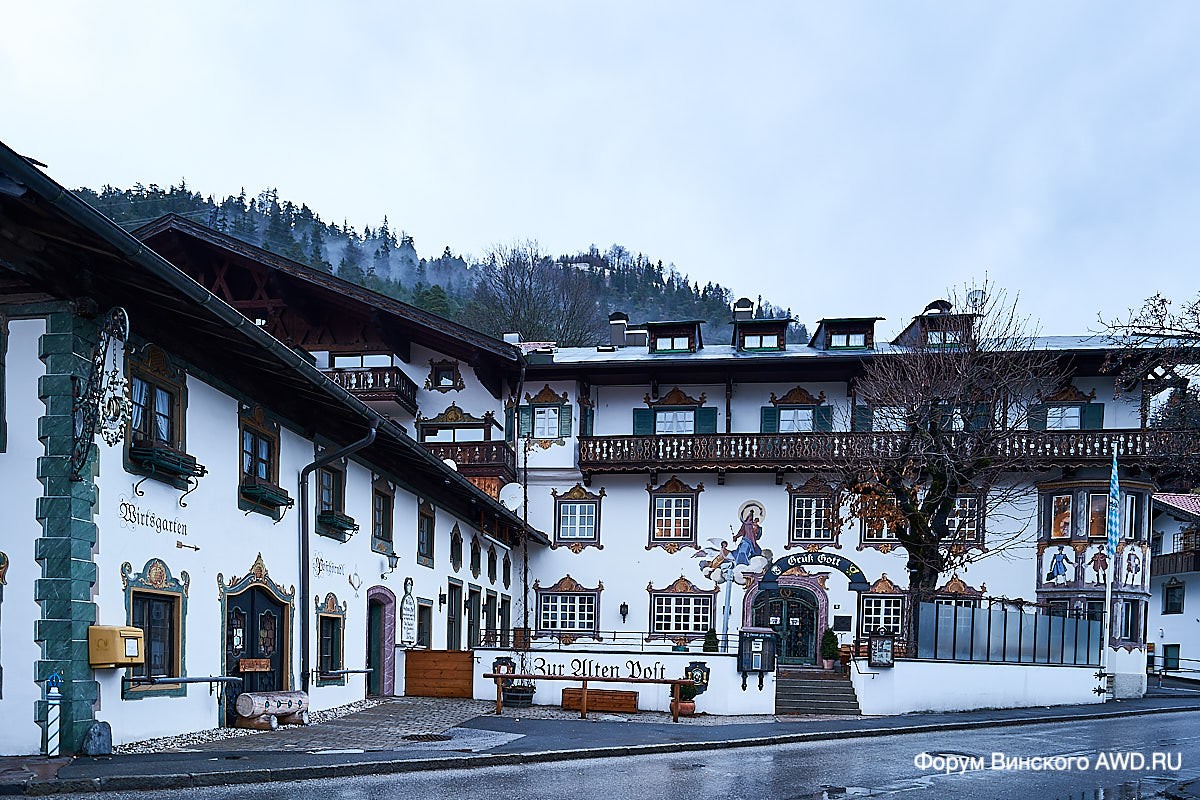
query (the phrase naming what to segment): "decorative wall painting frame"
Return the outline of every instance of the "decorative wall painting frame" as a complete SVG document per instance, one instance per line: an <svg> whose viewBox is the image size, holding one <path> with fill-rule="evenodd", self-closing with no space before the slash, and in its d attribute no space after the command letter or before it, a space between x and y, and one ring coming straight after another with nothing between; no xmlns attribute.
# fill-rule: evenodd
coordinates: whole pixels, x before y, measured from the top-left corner
<svg viewBox="0 0 1200 800"><path fill-rule="evenodd" d="M1054 539L1070 539L1072 534L1073 498L1071 494L1057 494L1052 496L1051 519L1049 538Z"/></svg>
<svg viewBox="0 0 1200 800"><path fill-rule="evenodd" d="M1108 502L1109 498L1107 494L1093 493L1088 495L1089 501L1088 534L1089 538L1105 538L1107 534L1107 524Z"/></svg>

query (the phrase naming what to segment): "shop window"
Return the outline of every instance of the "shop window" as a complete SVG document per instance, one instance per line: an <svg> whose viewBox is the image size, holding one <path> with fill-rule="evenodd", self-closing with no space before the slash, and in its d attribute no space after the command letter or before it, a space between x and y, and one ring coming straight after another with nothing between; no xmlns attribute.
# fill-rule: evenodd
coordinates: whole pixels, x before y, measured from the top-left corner
<svg viewBox="0 0 1200 800"><path fill-rule="evenodd" d="M150 559L139 573L134 573L129 561L121 565L121 574L126 596L127 624L142 629L145 663L130 668L128 674L131 679L185 677L185 627L187 596L190 580L186 570L176 579L161 559ZM126 699L154 696L186 696L186 684L141 684L133 680L124 685L122 695Z"/></svg>
<svg viewBox="0 0 1200 800"><path fill-rule="evenodd" d="M865 595L861 598L860 610L859 631L859 636L867 636L882 630L893 635L900 635L902 626L903 604L903 597L889 596Z"/></svg>
<svg viewBox="0 0 1200 800"><path fill-rule="evenodd" d="M339 674L344 668L344 631L347 605L343 602L340 606L334 593L327 593L323 601L316 600L318 639L317 686L332 685L345 685L346 679L345 674Z"/></svg>

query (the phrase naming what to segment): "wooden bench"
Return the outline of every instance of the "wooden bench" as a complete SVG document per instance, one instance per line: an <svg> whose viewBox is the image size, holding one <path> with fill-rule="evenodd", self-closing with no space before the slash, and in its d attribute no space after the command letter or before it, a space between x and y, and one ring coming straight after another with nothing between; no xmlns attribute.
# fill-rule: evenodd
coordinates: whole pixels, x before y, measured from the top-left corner
<svg viewBox="0 0 1200 800"><path fill-rule="evenodd" d="M599 711L631 713L638 711L638 692L621 690L588 689L588 710ZM563 688L562 693L562 709L567 710L582 710L582 689L576 688Z"/></svg>

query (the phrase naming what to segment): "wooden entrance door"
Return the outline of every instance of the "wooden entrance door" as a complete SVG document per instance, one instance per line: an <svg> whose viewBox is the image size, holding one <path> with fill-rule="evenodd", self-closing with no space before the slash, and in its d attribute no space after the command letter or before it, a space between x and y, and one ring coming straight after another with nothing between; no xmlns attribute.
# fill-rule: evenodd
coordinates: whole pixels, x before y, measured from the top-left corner
<svg viewBox="0 0 1200 800"><path fill-rule="evenodd" d="M462 586L452 583L447 586L447 642L446 646L448 650L462 650L461 635L461 623L463 608Z"/></svg>
<svg viewBox="0 0 1200 800"><path fill-rule="evenodd" d="M226 684L226 724L232 724L235 716L233 700L239 692L269 692L288 688L286 674L290 632L284 606L259 587L252 587L238 594L229 596L226 603L225 654L225 675L242 678L242 684Z"/></svg>
<svg viewBox="0 0 1200 800"><path fill-rule="evenodd" d="M775 631L779 641L777 657L780 664L802 665L815 663L817 654L817 628L818 604L816 598L807 590L800 588L783 588L761 593L755 598L753 606L755 627L768 627Z"/></svg>
<svg viewBox="0 0 1200 800"><path fill-rule="evenodd" d="M480 645L481 594L479 589L471 588L468 593L467 606L467 640L466 649L472 649Z"/></svg>

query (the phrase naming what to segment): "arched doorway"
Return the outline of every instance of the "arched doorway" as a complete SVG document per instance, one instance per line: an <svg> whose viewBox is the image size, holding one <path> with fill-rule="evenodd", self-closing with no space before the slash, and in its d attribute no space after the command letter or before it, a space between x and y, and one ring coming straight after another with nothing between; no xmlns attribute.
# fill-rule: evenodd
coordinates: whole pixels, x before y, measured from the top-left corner
<svg viewBox="0 0 1200 800"><path fill-rule="evenodd" d="M396 631L396 596L384 586L373 586L367 592L367 652L366 665L371 671L367 677L368 696L389 696L394 694Z"/></svg>
<svg viewBox="0 0 1200 800"><path fill-rule="evenodd" d="M234 700L239 692L265 692L291 689L291 658L292 604L295 590L285 591L271 579L259 553L249 572L240 578L232 578L228 586L220 573L217 577L221 606L223 655L223 674L241 678L241 684L224 684L221 720L226 725L232 725L235 719Z"/></svg>
<svg viewBox="0 0 1200 800"><path fill-rule="evenodd" d="M824 621L821 617L819 599L809 590L802 587L780 587L759 592L753 601L752 612L753 626L773 629L779 638L777 658L780 664L789 665L815 664L817 659L819 636L823 633Z"/></svg>

